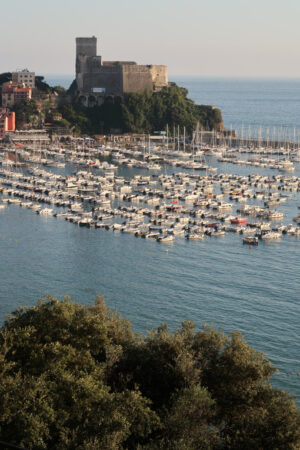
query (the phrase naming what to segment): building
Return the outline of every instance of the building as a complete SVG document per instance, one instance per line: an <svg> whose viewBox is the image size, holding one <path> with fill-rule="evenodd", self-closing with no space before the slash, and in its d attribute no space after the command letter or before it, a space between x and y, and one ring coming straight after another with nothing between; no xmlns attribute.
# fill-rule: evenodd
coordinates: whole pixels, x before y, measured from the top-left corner
<svg viewBox="0 0 300 450"><path fill-rule="evenodd" d="M0 113L0 139L4 139L4 138L6 134L7 123L7 119L4 115Z"/></svg>
<svg viewBox="0 0 300 450"><path fill-rule="evenodd" d="M96 104L101 104L107 96L112 99L121 98L125 93L140 92L146 89L152 90L159 90L163 87L168 85L168 81L167 66L161 65L138 65L134 62L130 61L102 61L102 57L97 55L97 37L89 37L87 38L76 38L76 77L77 89L76 96L81 102L87 106L92 106Z"/></svg>
<svg viewBox="0 0 300 450"><path fill-rule="evenodd" d="M2 107L11 107L18 103L31 99L32 95L32 88L28 87L23 84L16 83L12 81L10 81L2 84Z"/></svg>
<svg viewBox="0 0 300 450"><path fill-rule="evenodd" d="M27 87L35 88L35 72L29 72L28 69L23 69L25 70L17 71L12 73L12 80L14 83L23 84Z"/></svg>
<svg viewBox="0 0 300 450"><path fill-rule="evenodd" d="M11 132L15 131L15 113L10 111L5 108L0 108L0 139L4 138L7 132Z"/></svg>
<svg viewBox="0 0 300 450"><path fill-rule="evenodd" d="M31 145L29 144L48 145L51 141L49 135L48 130L40 129L31 129L27 130L17 130L11 133L9 133L9 140L11 143L18 144Z"/></svg>

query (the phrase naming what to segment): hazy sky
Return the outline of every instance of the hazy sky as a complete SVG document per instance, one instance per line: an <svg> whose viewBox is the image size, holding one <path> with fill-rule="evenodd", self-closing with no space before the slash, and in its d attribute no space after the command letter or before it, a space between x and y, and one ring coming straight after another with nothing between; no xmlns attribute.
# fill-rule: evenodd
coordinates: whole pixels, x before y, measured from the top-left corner
<svg viewBox="0 0 300 450"><path fill-rule="evenodd" d="M300 73L299 45L300 41L300 0L136 0L28 0L24 2L19 0L13 2L5 1L1 2L0 55L0 72L26 68L41 74L74 74L75 54L75 36L94 36L98 37L98 53L106 60L133 60L142 64L168 64L170 75L235 76L251 76L298 77Z"/></svg>

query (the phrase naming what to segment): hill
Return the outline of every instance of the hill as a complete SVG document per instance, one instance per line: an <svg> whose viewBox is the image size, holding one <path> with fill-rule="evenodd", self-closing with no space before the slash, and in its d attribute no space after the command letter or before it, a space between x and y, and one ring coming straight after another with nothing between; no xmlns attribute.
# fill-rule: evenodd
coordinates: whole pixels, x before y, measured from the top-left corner
<svg viewBox="0 0 300 450"><path fill-rule="evenodd" d="M102 105L88 108L77 102L61 105L59 110L65 120L67 120L75 129L78 133L95 134L100 132L107 133L114 129L122 132L145 133L152 133L156 131L166 130L167 125L171 135L173 131L173 127L180 127L181 131L185 127L188 134L191 134L195 129L198 122L200 127L207 130L218 130L223 129L222 115L220 110L212 106L198 105L188 98L188 90L176 86L164 87L160 92L151 92L146 90L141 93L125 94L123 101L113 102L107 98Z"/></svg>

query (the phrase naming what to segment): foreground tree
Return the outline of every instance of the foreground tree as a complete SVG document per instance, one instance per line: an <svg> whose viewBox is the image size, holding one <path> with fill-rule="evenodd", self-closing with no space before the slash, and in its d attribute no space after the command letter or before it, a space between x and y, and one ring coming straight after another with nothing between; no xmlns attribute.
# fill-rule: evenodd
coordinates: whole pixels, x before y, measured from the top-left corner
<svg viewBox="0 0 300 450"><path fill-rule="evenodd" d="M195 331L193 324L187 321L172 334L164 325L143 338L132 331L128 321L106 308L103 299L98 298L93 307L75 304L66 299L60 302L52 297L39 302L37 307L19 310L11 315L0 331L0 439L30 449L208 449L300 449L300 413L292 397L286 393L272 388L268 381L275 370L264 356L247 345L240 334L236 333L229 337L211 328Z"/></svg>

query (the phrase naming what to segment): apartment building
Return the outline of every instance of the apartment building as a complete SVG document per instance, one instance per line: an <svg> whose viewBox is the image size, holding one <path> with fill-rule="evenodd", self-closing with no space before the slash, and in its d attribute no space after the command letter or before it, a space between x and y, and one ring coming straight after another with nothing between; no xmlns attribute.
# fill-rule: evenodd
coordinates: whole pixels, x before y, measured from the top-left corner
<svg viewBox="0 0 300 450"><path fill-rule="evenodd" d="M11 107L18 103L28 100L32 99L32 88L27 86L23 83L18 83L11 81L2 84L2 107Z"/></svg>
<svg viewBox="0 0 300 450"><path fill-rule="evenodd" d="M17 71L12 73L12 80L14 83L23 84L27 87L35 88L35 72L31 72L27 70L29 69L23 69L25 70Z"/></svg>

